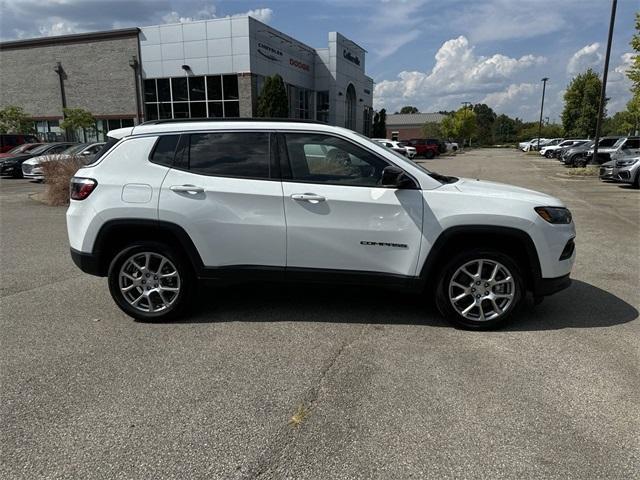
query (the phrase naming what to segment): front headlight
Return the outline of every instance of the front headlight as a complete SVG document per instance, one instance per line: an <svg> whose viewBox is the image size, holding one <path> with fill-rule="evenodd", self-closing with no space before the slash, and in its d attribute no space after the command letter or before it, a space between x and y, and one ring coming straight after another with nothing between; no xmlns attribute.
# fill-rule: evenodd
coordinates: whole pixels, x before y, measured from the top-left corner
<svg viewBox="0 0 640 480"><path fill-rule="evenodd" d="M535 211L546 221L552 224L570 224L572 220L572 216L570 211L566 208L560 207L535 207Z"/></svg>
<svg viewBox="0 0 640 480"><path fill-rule="evenodd" d="M620 167L625 167L633 165L638 162L640 158L634 158L630 159L618 160L615 164Z"/></svg>

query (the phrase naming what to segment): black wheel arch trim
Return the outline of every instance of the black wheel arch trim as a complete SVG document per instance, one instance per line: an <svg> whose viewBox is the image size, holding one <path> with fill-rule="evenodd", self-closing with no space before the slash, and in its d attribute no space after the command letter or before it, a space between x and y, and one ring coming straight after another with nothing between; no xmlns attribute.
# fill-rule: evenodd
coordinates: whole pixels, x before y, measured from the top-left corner
<svg viewBox="0 0 640 480"><path fill-rule="evenodd" d="M193 267L196 273L201 272L204 268L204 264L200 255L192 240L184 229L175 223L165 221L149 219L113 219L104 223L97 234L92 251L90 255L96 258L94 261L96 265L94 275L102 276L106 276L109 265L104 256L109 250L109 242L112 238L113 232L123 228L124 232L128 229L144 229L147 239L159 238L163 234L168 233L177 241ZM135 242L135 239L128 239Z"/></svg>
<svg viewBox="0 0 640 480"><path fill-rule="evenodd" d="M447 228L439 235L431 248L419 274L420 279L424 284L428 284L433 277L433 275L443 262L443 253L446 249L447 245L453 238L465 235L484 235L515 239L524 249L526 255L532 283L530 287L534 292L538 290L542 279L541 268L538 254L534 242L528 233L517 228L512 227L481 225L462 225Z"/></svg>

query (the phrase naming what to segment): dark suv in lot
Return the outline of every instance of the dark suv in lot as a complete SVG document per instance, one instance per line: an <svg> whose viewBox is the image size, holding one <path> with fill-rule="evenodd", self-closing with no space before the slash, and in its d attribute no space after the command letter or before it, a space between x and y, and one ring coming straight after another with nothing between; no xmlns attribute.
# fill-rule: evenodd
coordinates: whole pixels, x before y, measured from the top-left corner
<svg viewBox="0 0 640 480"><path fill-rule="evenodd" d="M6 152L16 147L25 143L33 143L37 142L37 138L33 135L13 134L0 134L0 153Z"/></svg>
<svg viewBox="0 0 640 480"><path fill-rule="evenodd" d="M416 149L416 156L421 156L429 159L433 158L441 153L440 146L440 141L436 139L411 139L407 141L408 144Z"/></svg>

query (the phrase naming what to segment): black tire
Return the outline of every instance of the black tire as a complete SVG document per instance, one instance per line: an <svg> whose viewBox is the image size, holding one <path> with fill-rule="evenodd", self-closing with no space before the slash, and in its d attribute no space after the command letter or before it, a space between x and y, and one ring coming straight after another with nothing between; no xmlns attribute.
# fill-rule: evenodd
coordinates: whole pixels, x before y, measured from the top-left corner
<svg viewBox="0 0 640 480"><path fill-rule="evenodd" d="M636 189L640 189L640 172L639 170L636 174L635 180L632 185L632 187Z"/></svg>
<svg viewBox="0 0 640 480"><path fill-rule="evenodd" d="M425 158L428 159L433 159L435 156L434 152L431 150L427 150L425 153Z"/></svg>
<svg viewBox="0 0 640 480"><path fill-rule="evenodd" d="M511 257L496 250L479 248L469 250L461 253L452 258L440 271L436 292L436 304L442 315L457 326L472 330L485 330L494 329L504 324L518 309L525 293L524 288L525 283L520 269L517 262ZM500 314L492 318L484 320L477 320L463 316L454 306L449 294L449 286L453 276L462 267L466 264L482 260L484 265L483 270L488 274L493 262L497 262L503 266L513 280L511 301ZM486 284L478 287L471 285L467 288L475 287L481 290L486 289L492 293L505 293L494 291L498 285L486 287ZM489 301L490 297L480 299L481 308ZM481 295L487 292L477 291ZM473 297L476 293L466 295ZM471 298L475 304L476 299ZM464 304L458 307L464 308ZM493 311L493 306L489 306Z"/></svg>
<svg viewBox="0 0 640 480"><path fill-rule="evenodd" d="M196 290L195 277L188 261L181 253L162 243L142 241L128 246L119 252L112 260L108 272L108 282L111 295L118 307L128 315L136 319L149 322L159 322L175 319L185 314L192 303L193 295ZM175 296L169 296L170 305L157 311L143 311L144 302L154 310L153 306L159 299L165 303L165 297L154 291L158 284L162 285L162 278L154 280L153 270L152 266L149 274L143 274L140 270L140 276L136 280L142 279L141 283L150 282L159 282L151 285L133 287L132 291L144 296L144 288L151 290L141 302L140 308L134 307L127 299L121 289L120 284L121 280L120 275L123 264L136 255L150 252L153 261L159 262L161 257L168 259L176 271L179 290ZM165 278L165 287L177 287L173 275L170 280ZM145 275L150 279L143 279ZM154 266L157 270L158 263Z"/></svg>
<svg viewBox="0 0 640 480"><path fill-rule="evenodd" d="M454 152L458 150L458 147L457 146L453 146L452 149Z"/></svg>
<svg viewBox="0 0 640 480"><path fill-rule="evenodd" d="M553 153L552 151L546 151L545 153L545 157L547 158L551 158Z"/></svg>

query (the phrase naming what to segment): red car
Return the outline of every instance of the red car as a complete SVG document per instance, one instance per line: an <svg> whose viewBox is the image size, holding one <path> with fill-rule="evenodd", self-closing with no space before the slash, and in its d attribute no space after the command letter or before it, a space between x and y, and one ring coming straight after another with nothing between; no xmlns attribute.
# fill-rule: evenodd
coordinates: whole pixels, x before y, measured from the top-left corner
<svg viewBox="0 0 640 480"><path fill-rule="evenodd" d="M440 153L438 140L430 139L411 139L405 143L407 143L412 146L416 149L416 156L420 156L424 157L428 159L432 159Z"/></svg>
<svg viewBox="0 0 640 480"><path fill-rule="evenodd" d="M7 152L20 145L27 143L32 143L37 142L37 138L33 135L13 134L0 134L0 153Z"/></svg>
<svg viewBox="0 0 640 480"><path fill-rule="evenodd" d="M44 144L42 143L25 143L18 146L6 152L0 154L0 158L5 158L14 156L30 152L33 149Z"/></svg>

